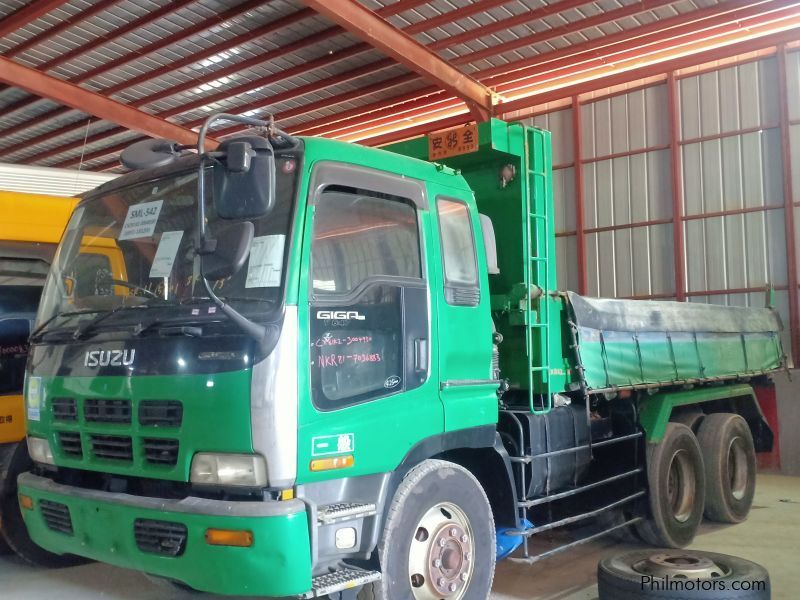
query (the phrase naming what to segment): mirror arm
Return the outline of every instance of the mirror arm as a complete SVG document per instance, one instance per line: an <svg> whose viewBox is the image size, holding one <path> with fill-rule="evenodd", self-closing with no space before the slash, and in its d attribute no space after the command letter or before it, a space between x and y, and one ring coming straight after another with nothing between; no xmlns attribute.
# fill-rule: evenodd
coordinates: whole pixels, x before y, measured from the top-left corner
<svg viewBox="0 0 800 600"><path fill-rule="evenodd" d="M227 304L215 294L209 281L204 277L202 277L204 283L207 291L213 302L245 333L253 338L263 351L267 342L268 332L266 327L252 321Z"/></svg>
<svg viewBox="0 0 800 600"><path fill-rule="evenodd" d="M198 254L211 253L216 245L216 240L209 240L206 236L205 207L205 179L204 174L205 158L212 156L216 153L205 154L205 141L208 130L213 123L219 120L232 121L252 126L265 128L269 131L273 127L272 120L268 121L223 113L219 113L208 117L198 133L197 152L200 158L198 170L198 222L196 232L196 246ZM255 339L261 349L265 348L267 341L267 328L250 320L220 299L214 292L211 285L207 279L201 275L203 281L210 298L241 330ZM274 177L270 177L271 183L270 197L274 199ZM288 140L295 141L289 135L278 132ZM272 149L273 170L274 172L274 149Z"/></svg>

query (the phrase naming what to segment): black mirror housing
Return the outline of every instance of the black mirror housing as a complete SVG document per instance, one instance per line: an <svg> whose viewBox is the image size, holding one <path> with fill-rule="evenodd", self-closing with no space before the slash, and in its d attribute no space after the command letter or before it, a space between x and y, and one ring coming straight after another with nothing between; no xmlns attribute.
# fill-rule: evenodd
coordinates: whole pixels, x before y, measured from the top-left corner
<svg viewBox="0 0 800 600"><path fill-rule="evenodd" d="M257 155L250 143L245 141L231 143L227 148L226 165L228 172L239 173L247 173L250 169L252 158Z"/></svg>
<svg viewBox="0 0 800 600"><path fill-rule="evenodd" d="M249 221L240 221L228 225L217 232L211 244L214 248L201 256L201 269L203 277L210 281L214 281L227 278L239 272L249 256L254 234L254 224Z"/></svg>

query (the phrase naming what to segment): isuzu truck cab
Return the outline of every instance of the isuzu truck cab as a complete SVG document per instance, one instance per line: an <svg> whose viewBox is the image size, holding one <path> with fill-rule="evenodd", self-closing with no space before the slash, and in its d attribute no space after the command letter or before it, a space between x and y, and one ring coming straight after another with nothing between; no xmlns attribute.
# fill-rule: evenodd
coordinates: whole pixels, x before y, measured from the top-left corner
<svg viewBox="0 0 800 600"><path fill-rule="evenodd" d="M753 391L785 360L774 310L584 298L557 290L549 132L492 119L378 150L319 138L295 138L254 119L217 115L200 131L197 153L164 140L139 143L122 154L131 172L88 193L74 210L50 271L31 341L25 388L28 445L35 467L19 477L19 503L32 539L52 553L77 555L137 570L203 591L225 594L403 600L488 598L496 560L516 551L515 559L532 562L598 536L632 526L650 544L677 548L690 543L703 516L728 523L746 519L755 486L755 453L773 443ZM86 264L77 269L82 247L117 247L125 262L125 277ZM537 533L590 522L603 522L584 537L542 552ZM259 127L205 150L207 128L223 118Z"/></svg>

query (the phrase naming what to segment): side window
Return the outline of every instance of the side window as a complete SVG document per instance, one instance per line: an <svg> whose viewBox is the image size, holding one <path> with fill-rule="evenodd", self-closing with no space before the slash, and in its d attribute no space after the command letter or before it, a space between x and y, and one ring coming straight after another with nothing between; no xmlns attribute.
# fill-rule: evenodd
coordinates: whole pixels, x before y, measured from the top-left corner
<svg viewBox="0 0 800 600"><path fill-rule="evenodd" d="M445 298L450 305L475 306L480 302L480 294L474 237L467 205L460 201L438 198L437 205L441 242L441 248L444 272Z"/></svg>
<svg viewBox="0 0 800 600"><path fill-rule="evenodd" d="M410 200L383 193L337 185L326 187L316 200L311 255L312 304L310 313L312 398L319 408L329 410L355 404L409 389L407 358L404 340L407 319L404 312L411 299L418 295L425 299L425 285L422 279L419 230L415 205Z"/></svg>
<svg viewBox="0 0 800 600"><path fill-rule="evenodd" d="M341 186L330 186L322 192L316 209L312 250L313 292L349 293L371 277L406 277L417 278L421 277L419 237L415 208L411 202L400 197Z"/></svg>

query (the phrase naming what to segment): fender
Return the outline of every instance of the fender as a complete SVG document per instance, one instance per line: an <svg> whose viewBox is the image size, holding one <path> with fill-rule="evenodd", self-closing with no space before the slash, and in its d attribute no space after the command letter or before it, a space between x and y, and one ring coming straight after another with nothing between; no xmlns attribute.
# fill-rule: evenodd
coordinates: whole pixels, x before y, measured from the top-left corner
<svg viewBox="0 0 800 600"><path fill-rule="evenodd" d="M671 391L655 394L642 400L640 404L640 422L645 431L647 443L658 443L662 440L673 410L677 407L723 401L727 401L724 412L733 412L741 415L748 423L753 434L756 452L770 451L773 443L773 435L760 409L752 386L748 384L737 384L715 387L704 387L682 391ZM723 412L715 405L715 409L706 412Z"/></svg>

